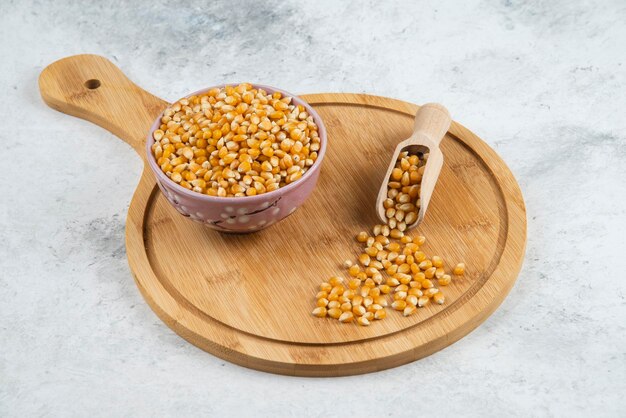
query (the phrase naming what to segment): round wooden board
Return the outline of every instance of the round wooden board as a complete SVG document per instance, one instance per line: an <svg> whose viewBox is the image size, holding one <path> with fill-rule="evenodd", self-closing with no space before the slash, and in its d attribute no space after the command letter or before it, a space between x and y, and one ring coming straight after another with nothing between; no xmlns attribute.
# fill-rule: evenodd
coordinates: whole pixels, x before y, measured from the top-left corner
<svg viewBox="0 0 626 418"><path fill-rule="evenodd" d="M448 268L460 261L466 262L466 275L445 288L446 304L430 305L407 318L389 308L387 319L364 327L311 316L318 284L334 275L347 275L341 265L344 259L356 259L360 247L353 236L377 223L374 207L377 191L396 143L410 135L417 106L397 100L358 94L316 94L301 96L316 108L327 127L329 142L318 185L308 201L289 218L261 232L248 235L225 235L205 228L180 215L163 199L147 166L129 208L126 239L129 262L139 289L154 311L172 329L193 344L221 358L251 368L281 374L308 376L336 376L371 372L404 364L428 355L460 339L487 318L503 300L517 277L525 253L526 219L522 194L512 174L495 152L469 130L454 122L441 144L445 162L424 222L412 234L426 235L425 253L443 256ZM54 93L47 94L39 79L43 97L54 108L94 121L119 135L141 152L141 140L136 137L139 128L110 124L80 110L55 102ZM135 124L147 128L163 102L139 89L142 117Z"/></svg>

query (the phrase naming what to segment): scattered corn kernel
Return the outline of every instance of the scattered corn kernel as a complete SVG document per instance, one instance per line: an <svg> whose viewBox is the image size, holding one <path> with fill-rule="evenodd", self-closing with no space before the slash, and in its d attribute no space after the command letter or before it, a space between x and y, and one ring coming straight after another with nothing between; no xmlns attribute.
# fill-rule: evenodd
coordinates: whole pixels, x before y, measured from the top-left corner
<svg viewBox="0 0 626 418"><path fill-rule="evenodd" d="M464 275L465 269L465 265L464 263L460 263L456 265L453 270L453 274L456 275L461 276L459 275Z"/></svg>
<svg viewBox="0 0 626 418"><path fill-rule="evenodd" d="M354 320L354 316L352 312L348 311L344 311L338 318L340 322L344 323L351 322Z"/></svg>
<svg viewBox="0 0 626 418"><path fill-rule="evenodd" d="M357 234L356 239L357 241L362 243L366 242L369 237L367 233L368 232L362 231Z"/></svg>
<svg viewBox="0 0 626 418"><path fill-rule="evenodd" d="M406 229L416 221L420 206L420 185L427 155L410 155L406 152L401 152L389 182L388 198L383 202L387 223L373 226L371 237L364 231L357 233L356 240L363 244L363 251L358 258L358 265L347 259L343 264L351 277L346 283L347 290L344 289L343 280L338 277L329 278L329 283L322 284L316 298L319 305L314 311L315 316L327 316L345 322L355 322L366 327L373 319L380 320L387 316L386 308L392 300L391 307L407 316L414 314L418 308L426 306L432 298L434 304L445 303L445 295L432 283L436 278L438 286L447 286L451 281L451 275L445 273L442 257L435 255L430 258L419 248L427 241L424 236L411 236L405 234ZM464 263L459 263L453 270L454 275L464 275ZM271 165L267 167L271 172L277 165ZM281 115L270 114L270 119ZM185 155L177 152L175 158ZM191 179L185 173L184 181ZM183 160L174 162L182 165ZM291 136L288 141L296 140Z"/></svg>
<svg viewBox="0 0 626 418"><path fill-rule="evenodd" d="M445 274L440 278L438 280L438 284L441 286L446 286L450 284L451 280L451 276L447 274Z"/></svg>
<svg viewBox="0 0 626 418"><path fill-rule="evenodd" d="M313 310L312 313L315 316L321 318L326 317L327 313L327 309L324 307L319 307L319 306Z"/></svg>
<svg viewBox="0 0 626 418"><path fill-rule="evenodd" d="M369 326L370 324L370 322L366 317L362 316L360 317L358 317L357 320L358 325L365 326Z"/></svg>

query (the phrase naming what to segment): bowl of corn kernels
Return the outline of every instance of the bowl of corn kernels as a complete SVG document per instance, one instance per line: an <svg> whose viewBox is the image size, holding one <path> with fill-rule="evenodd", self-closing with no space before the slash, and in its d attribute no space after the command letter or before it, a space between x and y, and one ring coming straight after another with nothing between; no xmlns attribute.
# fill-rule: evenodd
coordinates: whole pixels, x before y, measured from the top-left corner
<svg viewBox="0 0 626 418"><path fill-rule="evenodd" d="M326 148L326 131L321 119L311 106L296 96L272 87L243 83L236 85L221 85L198 91L175 102L166 108L153 123L146 141L147 159L162 193L175 209L184 216L222 232L253 232L268 227L293 213L308 197L316 185Z"/></svg>

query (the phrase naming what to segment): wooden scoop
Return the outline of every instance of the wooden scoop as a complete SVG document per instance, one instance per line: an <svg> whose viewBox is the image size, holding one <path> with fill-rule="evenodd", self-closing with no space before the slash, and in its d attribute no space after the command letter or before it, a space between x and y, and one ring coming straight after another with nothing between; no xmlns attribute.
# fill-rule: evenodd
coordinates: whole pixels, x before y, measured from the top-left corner
<svg viewBox="0 0 626 418"><path fill-rule="evenodd" d="M399 155L403 151L409 151L409 153L429 153L421 183L420 196L421 203L416 221L406 228L412 228L421 223L424 218L428 204L433 192L443 164L443 155L438 145L450 127L451 119L449 112L444 106L434 103L428 103L419 108L416 114L413 134L407 139L399 143L395 150L378 195L376 206L378 216L383 223L387 222L383 203L387 196L389 178Z"/></svg>

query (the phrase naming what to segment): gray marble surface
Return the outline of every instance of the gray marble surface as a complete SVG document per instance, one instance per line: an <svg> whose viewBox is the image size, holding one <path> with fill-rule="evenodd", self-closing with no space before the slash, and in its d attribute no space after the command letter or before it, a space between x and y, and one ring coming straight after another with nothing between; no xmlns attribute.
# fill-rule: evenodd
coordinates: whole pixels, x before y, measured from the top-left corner
<svg viewBox="0 0 626 418"><path fill-rule="evenodd" d="M0 1L0 86L4 122L0 137L3 152L0 198L0 416L340 416L626 416L626 77L626 4L622 1L449 1L423 2L335 1L287 2L201 1L99 2ZM92 124L54 112L42 103L36 86L39 72L55 59L82 52L106 55L143 88L169 100L213 83L254 80L301 93L335 91L372 93L416 102L437 101L447 104L456 119L477 133L503 157L519 180L528 210L527 256L519 280L504 303L483 325L461 341L425 359L392 370L355 377L320 379L282 377L241 368L200 351L177 336L152 313L135 287L125 258L124 220L142 165L129 146Z"/></svg>

